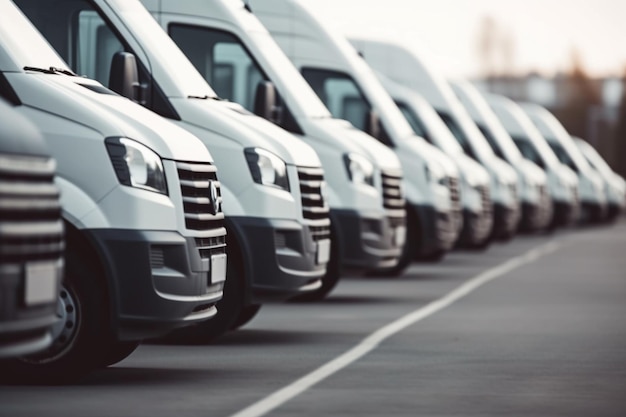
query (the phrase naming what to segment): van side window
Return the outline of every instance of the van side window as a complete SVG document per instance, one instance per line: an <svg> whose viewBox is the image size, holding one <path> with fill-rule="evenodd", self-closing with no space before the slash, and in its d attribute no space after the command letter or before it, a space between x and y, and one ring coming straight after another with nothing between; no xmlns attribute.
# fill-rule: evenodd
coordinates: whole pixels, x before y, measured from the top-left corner
<svg viewBox="0 0 626 417"><path fill-rule="evenodd" d="M344 119L349 121L356 127L361 130L366 130L366 121L368 114L372 108L353 79L348 75L342 72L310 68L304 68L301 73L335 118Z"/></svg>

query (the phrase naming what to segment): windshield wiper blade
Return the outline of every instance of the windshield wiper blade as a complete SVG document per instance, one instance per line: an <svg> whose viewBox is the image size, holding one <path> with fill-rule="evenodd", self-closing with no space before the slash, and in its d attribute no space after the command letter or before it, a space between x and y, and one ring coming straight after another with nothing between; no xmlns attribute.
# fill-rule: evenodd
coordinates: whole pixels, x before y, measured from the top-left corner
<svg viewBox="0 0 626 417"><path fill-rule="evenodd" d="M26 66L23 69L26 71L33 71L40 72L48 74L62 74L70 76L76 76L78 75L69 70L52 66L47 68L43 68Z"/></svg>

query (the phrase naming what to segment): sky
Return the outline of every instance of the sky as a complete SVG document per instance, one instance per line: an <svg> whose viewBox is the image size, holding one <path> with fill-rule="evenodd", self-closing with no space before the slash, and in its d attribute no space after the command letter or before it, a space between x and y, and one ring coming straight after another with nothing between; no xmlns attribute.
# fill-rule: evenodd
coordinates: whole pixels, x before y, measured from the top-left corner
<svg viewBox="0 0 626 417"><path fill-rule="evenodd" d="M509 44L507 56L502 47L494 47L493 58L497 69L510 68L517 73L536 71L548 75L571 68L575 49L584 69L593 76L622 75L626 69L626 0L361 0L302 0L308 8L346 36L377 38L401 42L427 56L447 77L476 77L484 73L485 67L480 59L479 40L487 17L493 19L499 45Z"/></svg>

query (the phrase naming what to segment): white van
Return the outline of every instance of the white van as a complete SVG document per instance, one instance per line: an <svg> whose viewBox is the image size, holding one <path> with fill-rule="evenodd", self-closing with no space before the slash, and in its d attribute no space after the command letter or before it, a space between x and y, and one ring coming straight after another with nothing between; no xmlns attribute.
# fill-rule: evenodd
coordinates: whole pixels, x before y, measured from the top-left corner
<svg viewBox="0 0 626 417"><path fill-rule="evenodd" d="M222 296L226 266L224 218L221 207L216 169L210 154L200 141L191 134L92 80L74 75L11 1L0 0L0 86L22 104L14 108L39 128L57 165L56 183L61 192L61 203L66 235L65 268L64 280L58 298L59 323L53 333L53 344L45 351L2 365L2 372L12 378L43 383L71 380L95 368L115 363L130 354L141 339L162 335L176 328L206 320L216 314L215 304Z"/></svg>
<svg viewBox="0 0 626 417"><path fill-rule="evenodd" d="M348 267L363 269L389 268L396 265L404 245L406 230L405 204L401 186L402 170L397 156L385 146L352 126L348 122L334 119L257 19L250 13L241 1L209 0L200 2L193 0L166 0L157 2L143 1L149 10L219 95L265 117L304 140L316 150L322 162L326 175L328 200L333 231L333 242L341 258L333 261L331 268ZM274 109L269 115L258 108L257 90L268 87L268 83L274 86L277 96L270 104ZM302 295L299 299L319 299L331 290L337 280L327 279L319 290ZM326 276L339 278L338 272Z"/></svg>
<svg viewBox="0 0 626 417"><path fill-rule="evenodd" d="M289 133L238 105L221 100L138 0L93 0L85 1L61 0L51 3L45 0L18 0L17 3L76 72L89 74L119 92L131 97L199 137L214 156L220 172L221 187L226 216L225 225L228 232L229 276L216 317L197 326L183 329L172 337L198 342L207 341L244 324L255 316L262 303L284 299L320 288L330 254L330 223L327 203L323 195L324 178L320 160L311 147ZM120 54L131 54L137 58L139 72L134 87L124 91L108 75L111 59Z"/></svg>
<svg viewBox="0 0 626 417"><path fill-rule="evenodd" d="M517 188L522 207L522 215L519 228L526 231L534 231L546 228L551 220L553 208L551 199L547 187L547 178L545 172L530 160L524 158L515 144L477 88L466 81L449 82L453 90L497 156L508 163L515 169L518 179Z"/></svg>
<svg viewBox="0 0 626 417"><path fill-rule="evenodd" d="M55 162L49 155L41 135L34 126L13 108L21 104L18 98L11 92L0 72L0 301L0 358L14 357L33 353L48 348L52 342L51 329L58 322L56 308L63 267L62 255L64 243L59 190L54 184Z"/></svg>
<svg viewBox="0 0 626 417"><path fill-rule="evenodd" d="M578 219L579 214L578 179L575 173L568 167L561 163L540 133L526 114L517 103L503 96L486 93L485 97L488 103L509 135L524 157L533 162L546 172L548 183L549 193L553 202L553 212L549 227L565 226L570 225Z"/></svg>
<svg viewBox="0 0 626 417"><path fill-rule="evenodd" d="M490 175L490 193L494 206L494 226L492 232L494 238L509 239L515 234L520 217L520 209L517 185L517 175L511 166L496 156L487 142L457 98L446 80L429 66L423 59L412 51L394 43L361 39L351 39L352 43L374 69L398 83L419 92L437 112L460 144L467 155L483 165Z"/></svg>
<svg viewBox="0 0 626 417"><path fill-rule="evenodd" d="M581 222L591 222L603 220L606 216L608 208L602 178L591 167L573 141L571 137L555 116L542 106L532 103L520 103L521 107L528 115L561 162L567 165L579 176L579 193L581 204Z"/></svg>
<svg viewBox="0 0 626 417"><path fill-rule="evenodd" d="M604 183L605 193L607 198L608 206L607 220L611 221L616 219L622 213L626 207L626 184L623 178L614 172L607 163L591 144L581 138L573 137L574 141L590 165L601 177Z"/></svg>
<svg viewBox="0 0 626 417"><path fill-rule="evenodd" d="M416 134L440 149L449 156L456 165L460 175L460 194L463 213L462 229L458 244L464 247L471 248L486 249L490 243L490 236L493 225L493 206L490 195L490 178L488 173L478 162L467 156L448 128L430 104L416 91L397 83L380 73L375 73L383 86L392 98Z"/></svg>
<svg viewBox="0 0 626 417"><path fill-rule="evenodd" d="M368 133L393 149L401 161L405 179L407 207L407 242L399 267L405 266L418 256L434 259L439 259L452 248L458 237L462 223L457 169L447 156L414 134L411 128L378 81L372 71L345 39L329 30L298 1L290 0L252 0L247 3L251 11L267 28L282 49L335 117L346 119L359 129Z"/></svg>

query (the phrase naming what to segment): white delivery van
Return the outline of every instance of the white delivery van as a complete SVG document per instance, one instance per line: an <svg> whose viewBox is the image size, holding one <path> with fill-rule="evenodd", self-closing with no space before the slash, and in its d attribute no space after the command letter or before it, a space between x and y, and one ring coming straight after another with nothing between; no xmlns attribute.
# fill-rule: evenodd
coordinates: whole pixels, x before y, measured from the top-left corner
<svg viewBox="0 0 626 417"><path fill-rule="evenodd" d="M581 205L580 221L585 222L593 222L603 220L607 213L607 202L601 177L591 167L573 141L571 137L555 116L542 106L532 103L520 103L521 107L528 115L561 162L568 166L579 176L579 193Z"/></svg>
<svg viewBox="0 0 626 417"><path fill-rule="evenodd" d="M522 209L520 228L526 231L534 231L546 228L551 220L553 208L551 199L547 187L547 178L545 172L530 160L524 158L508 133L504 128L480 92L468 81L460 81L450 82L451 87L494 152L498 157L510 164L516 171L518 180L517 187Z"/></svg>
<svg viewBox="0 0 626 417"><path fill-rule="evenodd" d="M334 117L348 120L357 128L368 133L393 149L401 161L405 180L405 191L407 203L407 242L399 266L400 270L417 256L433 259L439 259L452 248L458 237L462 221L458 186L458 170L446 155L414 134L411 128L368 66L344 38L332 32L299 2L292 0L252 0L247 3L251 11L267 28L281 48L299 70Z"/></svg>
<svg viewBox="0 0 626 417"><path fill-rule="evenodd" d="M64 243L59 190L54 184L55 162L49 155L42 138L35 126L18 113L13 107L20 105L19 99L12 94L0 72L0 307L0 358L14 357L33 353L49 347L52 342L51 329L57 322L57 302L63 267L62 255Z"/></svg>
<svg viewBox="0 0 626 417"><path fill-rule="evenodd" d="M0 84L3 91L21 104L14 109L38 127L57 166L56 183L60 190L66 241L64 280L58 297L59 324L53 330L53 343L47 350L1 365L3 374L14 379L40 383L69 381L95 368L118 362L132 352L140 340L165 334L175 328L205 320L216 314L215 304L222 296L226 266L224 218L219 198L219 183L211 155L199 140L191 134L92 80L74 75L63 61L11 1L0 0ZM114 68L113 77L119 76Z"/></svg>
<svg viewBox="0 0 626 417"><path fill-rule="evenodd" d="M92 76L117 91L135 99L148 108L173 121L199 137L210 150L220 171L221 191L226 216L225 225L228 232L229 275L216 317L197 326L183 329L172 337L198 342L207 341L249 321L264 302L285 299L295 295L318 289L325 274L330 252L330 223L327 204L323 194L324 176L319 158L311 147L284 130L246 110L237 104L219 100L216 94L138 0L61 0L53 3L43 0L20 0L16 2L76 72ZM137 59L139 72L133 88L124 91L108 76L112 58L120 54L130 54Z"/></svg>
<svg viewBox="0 0 626 417"><path fill-rule="evenodd" d="M578 219L579 214L578 179L575 173L568 167L560 162L541 134L523 110L513 101L503 96L486 93L485 98L504 128L511 137L523 156L544 170L547 176L549 193L553 202L553 212L549 227L565 226L570 225Z"/></svg>
<svg viewBox="0 0 626 417"><path fill-rule="evenodd" d="M437 112L460 144L467 155L479 162L490 174L490 193L494 208L494 225L492 231L493 238L510 239L516 231L520 217L520 210L517 186L517 175L511 166L496 156L451 89L447 81L414 52L394 43L353 38L352 43L374 69L398 83L419 92Z"/></svg>
<svg viewBox="0 0 626 417"><path fill-rule="evenodd" d="M623 178L614 172L607 163L591 144L581 138L573 137L574 141L591 166L601 177L603 181L608 204L608 209L607 220L612 221L616 219L624 210L626 206L626 184Z"/></svg>
<svg viewBox="0 0 626 417"><path fill-rule="evenodd" d="M326 174L328 201L333 230L332 235L338 257L330 267L337 268L341 266L368 270L393 267L397 264L405 241L406 227L405 203L402 191L402 169L397 156L388 148L345 121L334 119L266 30L239 0L211 0L199 2L194 0L166 0L157 2L144 1L157 20L220 96L243 105L249 111L255 111L301 138L313 147L320 157ZM278 96L270 103L274 108L273 114L263 114L255 99L257 90L266 87L269 82L274 87ZM328 276L319 290L301 295L299 299L319 299L331 290L339 276L337 272Z"/></svg>
<svg viewBox="0 0 626 417"><path fill-rule="evenodd" d="M458 243L462 247L484 249L490 244L490 236L493 225L492 202L490 196L490 178L488 173L478 162L467 156L448 128L430 104L416 91L395 82L377 71L377 76L416 134L441 150L449 156L456 165L459 171L460 181L460 193L463 216L462 228Z"/></svg>

